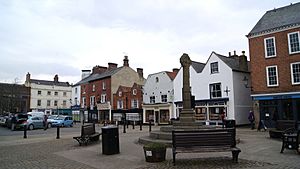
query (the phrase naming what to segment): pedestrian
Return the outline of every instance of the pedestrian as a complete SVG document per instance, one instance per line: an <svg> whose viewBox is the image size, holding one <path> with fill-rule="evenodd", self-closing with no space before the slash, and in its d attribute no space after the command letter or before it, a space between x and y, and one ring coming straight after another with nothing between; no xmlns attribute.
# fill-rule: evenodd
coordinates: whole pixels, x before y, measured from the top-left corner
<svg viewBox="0 0 300 169"><path fill-rule="evenodd" d="M11 119L11 129L12 131L15 130L16 122L17 124L17 119L15 114L14 113Z"/></svg>
<svg viewBox="0 0 300 169"><path fill-rule="evenodd" d="M47 115L44 115L43 120L44 130L47 130L48 126L47 119L48 119Z"/></svg>
<svg viewBox="0 0 300 169"><path fill-rule="evenodd" d="M225 112L222 112L221 115L222 124L222 128L224 128L225 122Z"/></svg>
<svg viewBox="0 0 300 169"><path fill-rule="evenodd" d="M256 127L254 126L255 124L254 125L255 118L254 114L252 110L250 110L249 114L248 119L250 122L251 126L251 130L252 130Z"/></svg>

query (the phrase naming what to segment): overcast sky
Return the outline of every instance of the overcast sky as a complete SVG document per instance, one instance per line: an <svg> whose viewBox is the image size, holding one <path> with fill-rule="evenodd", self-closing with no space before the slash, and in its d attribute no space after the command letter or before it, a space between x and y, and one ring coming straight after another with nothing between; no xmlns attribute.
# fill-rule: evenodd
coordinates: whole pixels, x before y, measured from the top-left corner
<svg viewBox="0 0 300 169"><path fill-rule="evenodd" d="M248 39L244 36L247 35L266 11L288 5L297 1L289 0L197 0L25 0L0 0L0 82L10 83L17 82L23 85L27 71L31 74L32 79L53 80L55 74L59 74L59 81L67 81L74 84L81 79L81 69L91 69L96 65L107 66L108 61L122 66L124 55L128 55L130 68L143 68L145 78L150 74L162 71L170 71L174 68L180 68L179 57L186 52L192 60L205 63L212 51L225 55L236 50L239 55L243 49L249 56Z"/></svg>

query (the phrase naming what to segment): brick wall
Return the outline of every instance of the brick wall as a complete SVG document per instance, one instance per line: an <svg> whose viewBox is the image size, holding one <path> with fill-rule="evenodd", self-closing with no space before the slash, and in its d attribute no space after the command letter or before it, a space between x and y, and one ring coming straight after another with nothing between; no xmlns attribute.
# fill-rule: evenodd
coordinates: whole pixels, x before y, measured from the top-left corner
<svg viewBox="0 0 300 169"><path fill-rule="evenodd" d="M288 38L287 33L293 32L300 31L300 28L297 28L266 35L249 39L250 60L252 85L253 89L253 94L268 93L276 93L285 92L300 91L300 85L292 85L291 76L290 63L296 62L300 62L300 53L294 54L289 54L288 42ZM278 78L279 86L275 87L267 87L266 68L267 66L271 66L273 65L277 65ZM276 57L270 58L265 58L264 39L270 37L275 37L276 51Z"/></svg>

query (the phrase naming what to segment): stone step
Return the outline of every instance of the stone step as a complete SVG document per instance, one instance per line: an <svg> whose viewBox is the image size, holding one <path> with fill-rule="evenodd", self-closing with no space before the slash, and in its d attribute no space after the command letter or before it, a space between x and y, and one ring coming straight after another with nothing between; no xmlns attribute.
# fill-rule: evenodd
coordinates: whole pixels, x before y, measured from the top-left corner
<svg viewBox="0 0 300 169"><path fill-rule="evenodd" d="M148 136L143 136L145 137L140 137L138 141L138 142L142 144L155 143L162 143L167 145L167 147L172 147L172 140L166 140L158 139L154 139Z"/></svg>
<svg viewBox="0 0 300 169"><path fill-rule="evenodd" d="M149 138L158 139L167 140L171 140L172 138L172 133L170 132L154 131L151 131L149 136L151 137Z"/></svg>

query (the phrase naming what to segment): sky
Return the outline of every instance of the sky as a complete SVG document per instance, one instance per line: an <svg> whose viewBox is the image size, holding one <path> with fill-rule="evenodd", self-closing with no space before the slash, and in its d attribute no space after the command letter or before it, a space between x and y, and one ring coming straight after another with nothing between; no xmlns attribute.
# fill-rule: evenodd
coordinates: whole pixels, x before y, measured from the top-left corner
<svg viewBox="0 0 300 169"><path fill-rule="evenodd" d="M191 60L205 63L213 51L220 54L225 55L235 50L239 54L244 51L249 55L247 35L259 20L267 11L298 2L290 0L205 0L25 0L0 0L0 82L24 84L27 71L31 74L31 79L52 80L57 73L60 81L74 84L81 80L81 70L92 69L94 65L107 66L109 62L122 66L125 54L129 59L129 64L132 69L143 68L145 79L150 74L165 71L170 71L174 68L180 68L179 60L182 54L186 53L190 56Z"/></svg>

